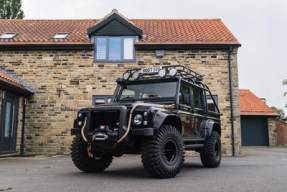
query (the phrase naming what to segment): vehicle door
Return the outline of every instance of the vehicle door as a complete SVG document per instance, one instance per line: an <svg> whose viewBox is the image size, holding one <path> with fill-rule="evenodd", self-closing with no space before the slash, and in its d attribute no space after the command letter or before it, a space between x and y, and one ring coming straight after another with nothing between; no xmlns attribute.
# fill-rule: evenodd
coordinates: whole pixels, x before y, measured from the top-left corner
<svg viewBox="0 0 287 192"><path fill-rule="evenodd" d="M194 137L194 130L195 132L194 124L194 120L192 116L192 111L191 102L191 97L190 93L191 91L190 86L189 86L186 84L181 84L180 88L179 99L179 114L182 124L182 136L185 137ZM185 93L187 95L188 93L189 97L189 103L184 103L184 97Z"/></svg>
<svg viewBox="0 0 287 192"><path fill-rule="evenodd" d="M193 112L194 118L194 133L195 137L201 137L200 134L200 126L205 122L206 118L206 109L204 100L203 93L202 89L194 87L192 87L192 105L194 113Z"/></svg>

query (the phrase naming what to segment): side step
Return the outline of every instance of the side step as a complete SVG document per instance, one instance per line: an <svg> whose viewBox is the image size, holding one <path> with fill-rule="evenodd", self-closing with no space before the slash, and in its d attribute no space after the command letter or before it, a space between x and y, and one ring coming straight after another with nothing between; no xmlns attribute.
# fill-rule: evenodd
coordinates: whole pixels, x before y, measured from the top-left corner
<svg viewBox="0 0 287 192"><path fill-rule="evenodd" d="M195 142L204 141L207 139L203 138L186 138L188 139L183 138L183 141L186 142Z"/></svg>
<svg viewBox="0 0 287 192"><path fill-rule="evenodd" d="M200 148L204 147L204 144L191 144L189 145L185 145L185 150L192 149Z"/></svg>

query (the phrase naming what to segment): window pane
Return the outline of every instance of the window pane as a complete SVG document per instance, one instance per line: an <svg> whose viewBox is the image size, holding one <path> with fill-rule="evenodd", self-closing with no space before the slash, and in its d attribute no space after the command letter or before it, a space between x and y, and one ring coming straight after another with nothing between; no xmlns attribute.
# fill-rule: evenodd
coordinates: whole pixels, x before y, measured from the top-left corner
<svg viewBox="0 0 287 192"><path fill-rule="evenodd" d="M134 51L133 46L133 38L124 38L124 59L133 59L133 54L134 56L133 51Z"/></svg>
<svg viewBox="0 0 287 192"><path fill-rule="evenodd" d="M110 37L109 40L109 60L112 61L117 61L121 60L121 37Z"/></svg>
<svg viewBox="0 0 287 192"><path fill-rule="evenodd" d="M215 109L215 105L212 99L211 98L207 98L208 110L211 111L215 112L216 110Z"/></svg>
<svg viewBox="0 0 287 192"><path fill-rule="evenodd" d="M6 110L5 123L5 130L4 137L9 137L10 130L10 126L11 122L10 119L12 111L11 110L11 102L7 102L6 106Z"/></svg>
<svg viewBox="0 0 287 192"><path fill-rule="evenodd" d="M194 107L197 108L202 108L201 104L201 100L200 93L199 91L193 90L194 103Z"/></svg>
<svg viewBox="0 0 287 192"><path fill-rule="evenodd" d="M106 38L97 38L97 54L96 58L99 59L106 59Z"/></svg>
<svg viewBox="0 0 287 192"><path fill-rule="evenodd" d="M181 104L183 104L183 95L185 94L189 94L189 88L185 86L181 85L180 89L179 102Z"/></svg>
<svg viewBox="0 0 287 192"><path fill-rule="evenodd" d="M105 104L105 98L99 98L95 99L95 105L104 104Z"/></svg>

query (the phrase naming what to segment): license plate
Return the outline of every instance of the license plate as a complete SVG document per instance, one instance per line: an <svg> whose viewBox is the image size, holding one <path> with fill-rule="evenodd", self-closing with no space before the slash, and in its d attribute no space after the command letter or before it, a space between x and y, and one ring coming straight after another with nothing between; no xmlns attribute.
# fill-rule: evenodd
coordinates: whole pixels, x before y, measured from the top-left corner
<svg viewBox="0 0 287 192"><path fill-rule="evenodd" d="M163 68L161 67L153 67L151 68L143 68L141 69L141 73L153 73L157 72L161 69Z"/></svg>

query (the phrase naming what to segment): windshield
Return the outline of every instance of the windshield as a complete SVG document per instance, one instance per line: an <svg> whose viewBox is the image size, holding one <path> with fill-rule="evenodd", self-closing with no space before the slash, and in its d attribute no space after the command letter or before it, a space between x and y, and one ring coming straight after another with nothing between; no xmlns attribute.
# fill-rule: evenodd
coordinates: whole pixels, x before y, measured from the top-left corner
<svg viewBox="0 0 287 192"><path fill-rule="evenodd" d="M155 83L135 84L131 85L127 84L128 85L123 85L121 90L117 98L120 100L140 100L149 99L168 98L173 97L177 94L176 93L177 82L163 82L159 83Z"/></svg>

